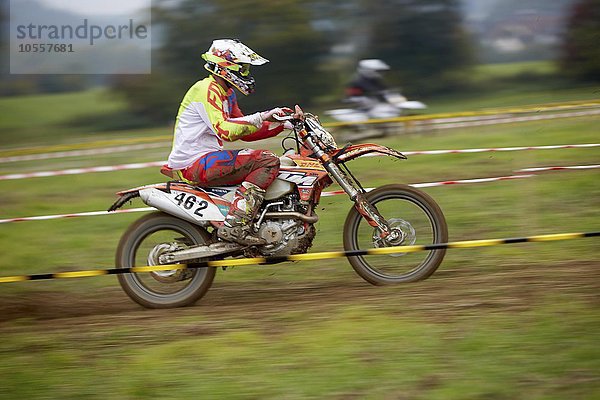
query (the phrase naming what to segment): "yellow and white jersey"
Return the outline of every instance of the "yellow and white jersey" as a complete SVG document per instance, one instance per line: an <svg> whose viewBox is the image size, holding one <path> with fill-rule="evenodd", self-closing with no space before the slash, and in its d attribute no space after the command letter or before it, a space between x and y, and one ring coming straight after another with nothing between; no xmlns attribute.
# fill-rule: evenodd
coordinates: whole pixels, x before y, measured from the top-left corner
<svg viewBox="0 0 600 400"><path fill-rule="evenodd" d="M174 139L172 149L168 159L168 166L173 169L184 169L206 153L223 149L223 140L232 141L243 139L247 141L256 140L278 134L283 129L276 124L263 123L260 113L256 113L244 116L238 107L235 92L231 88L226 91L216 81L212 75L194 84L187 92L180 106L174 131Z"/></svg>

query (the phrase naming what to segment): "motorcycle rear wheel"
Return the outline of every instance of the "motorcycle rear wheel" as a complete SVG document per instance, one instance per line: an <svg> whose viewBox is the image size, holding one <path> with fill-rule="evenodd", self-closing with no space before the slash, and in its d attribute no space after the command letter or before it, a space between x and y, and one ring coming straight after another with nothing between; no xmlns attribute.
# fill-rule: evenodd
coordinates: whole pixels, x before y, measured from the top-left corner
<svg viewBox="0 0 600 400"><path fill-rule="evenodd" d="M116 267L121 268L130 268L135 266L158 265L157 259L161 252L174 247L181 249L194 245L210 244L211 235L201 227L161 212L154 212L143 217L133 223L123 235L118 246L116 254ZM215 276L216 269L212 267L202 267L156 272L119 274L118 279L121 287L132 300L147 308L171 308L191 305L203 297L211 286Z"/></svg>
<svg viewBox="0 0 600 400"><path fill-rule="evenodd" d="M375 247L384 247L408 245L425 245L437 243L446 243L448 239L448 230L445 218L440 208L430 196L407 185L395 184L380 187L366 194L366 198L388 222L392 228L402 232L402 239L395 243L388 243L381 240L378 229L371 227L355 208L351 209L346 219L344 227L344 250L364 250ZM382 285L413 282L428 278L440 266L445 254L445 249L420 252L379 255L357 256L348 257L349 262L358 275L373 285Z"/></svg>

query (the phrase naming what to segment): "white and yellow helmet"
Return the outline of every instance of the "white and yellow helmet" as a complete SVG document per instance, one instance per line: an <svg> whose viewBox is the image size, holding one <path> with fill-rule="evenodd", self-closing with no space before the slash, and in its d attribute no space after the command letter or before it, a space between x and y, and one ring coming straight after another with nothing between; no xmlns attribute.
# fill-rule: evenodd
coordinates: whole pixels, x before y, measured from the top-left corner
<svg viewBox="0 0 600 400"><path fill-rule="evenodd" d="M224 79L233 85L242 93L246 95L253 93L255 89L255 80L250 74L250 65L261 65L270 61L264 58L236 39L219 39L214 41L208 51L201 56L207 62L203 67L213 74Z"/></svg>

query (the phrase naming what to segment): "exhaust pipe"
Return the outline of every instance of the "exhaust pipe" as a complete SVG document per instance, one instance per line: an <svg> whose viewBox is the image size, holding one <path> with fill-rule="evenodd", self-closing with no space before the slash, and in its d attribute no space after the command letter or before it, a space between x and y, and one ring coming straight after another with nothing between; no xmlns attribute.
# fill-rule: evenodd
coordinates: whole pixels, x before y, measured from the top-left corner
<svg viewBox="0 0 600 400"><path fill-rule="evenodd" d="M224 255L242 250L245 247L236 243L224 242L219 242L208 245L201 245L164 254L159 257L160 264L167 264L177 262L185 262L196 259L203 259L219 255Z"/></svg>

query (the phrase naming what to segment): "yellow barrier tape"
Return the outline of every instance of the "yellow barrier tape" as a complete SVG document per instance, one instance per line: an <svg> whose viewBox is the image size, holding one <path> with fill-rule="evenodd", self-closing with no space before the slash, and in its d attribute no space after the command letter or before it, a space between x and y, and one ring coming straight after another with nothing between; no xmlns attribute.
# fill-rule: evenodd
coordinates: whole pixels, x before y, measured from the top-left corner
<svg viewBox="0 0 600 400"><path fill-rule="evenodd" d="M488 240L479 240L467 241L451 243L447 246L450 248L472 248L479 247L494 246L498 245L503 244L502 239L492 239Z"/></svg>
<svg viewBox="0 0 600 400"><path fill-rule="evenodd" d="M91 277L105 275L108 273L106 270L88 270L86 271L61 272L59 272L54 274L54 278L60 279L61 278L70 278Z"/></svg>
<svg viewBox="0 0 600 400"><path fill-rule="evenodd" d="M164 271L189 268L212 267L228 267L267 264L294 261L310 261L335 258L374 255L381 255L450 249L470 248L508 244L555 241L600 236L600 230L595 232L567 233L551 234L517 238L493 239L463 241L426 245L400 246L349 251L324 252L274 257L262 257L212 261L198 263L189 265L179 264L156 266L137 266L130 268L121 268L63 272L44 274L0 277L0 283L8 283L32 280L48 280L52 279L88 277L112 274L138 273Z"/></svg>
<svg viewBox="0 0 600 400"><path fill-rule="evenodd" d="M230 260L225 260L209 261L207 266L216 267L240 266L255 265L262 264L268 261L267 259L262 257L257 257L255 258L249 258Z"/></svg>
<svg viewBox="0 0 600 400"><path fill-rule="evenodd" d="M158 266L140 266L132 267L130 270L135 273L146 272L154 272L174 270L184 269L188 268L186 264L171 264L173 265L164 266L166 265Z"/></svg>
<svg viewBox="0 0 600 400"><path fill-rule="evenodd" d="M486 116L502 114L519 114L537 112L556 111L576 108L600 106L600 100L588 101L583 103L569 104L556 104L532 106L526 106L518 108L506 108L490 109L475 111L448 113L431 114L404 116L382 119L375 119L353 122L330 122L322 124L326 127L338 127L365 124L375 124L399 122L421 121L450 118L471 117Z"/></svg>
<svg viewBox="0 0 600 400"><path fill-rule="evenodd" d="M404 122L445 118L452 118L486 116L507 113L517 114L522 113L553 111L557 111L563 109L567 109L600 106L600 99L596 100L585 100L560 103L550 103L517 107L488 109L473 111L406 116L386 119L368 120L350 123L344 122L331 122L323 124L326 127L337 127L361 124L375 124L395 122ZM143 143L149 143L165 141L172 141L172 135L160 135L162 136L116 139L91 142L48 146L43 147L25 148L0 151L0 157L5 157L36 154L96 148Z"/></svg>
<svg viewBox="0 0 600 400"><path fill-rule="evenodd" d="M325 259L346 257L346 253L342 251L337 252L329 252L313 253L299 254L288 256L289 261L312 261Z"/></svg>
<svg viewBox="0 0 600 400"><path fill-rule="evenodd" d="M411 246L399 246L393 247L375 248L367 250L367 255L387 255L401 253L407 253L418 252L427 250L426 246L418 245L413 245Z"/></svg>
<svg viewBox="0 0 600 400"><path fill-rule="evenodd" d="M27 276L10 276L6 277L0 277L0 283L12 283L25 281L29 280L29 277Z"/></svg>
<svg viewBox="0 0 600 400"><path fill-rule="evenodd" d="M554 241L557 240L568 240L573 239L580 238L582 234L580 233L566 233L562 234L542 235L537 236L533 236L528 239L532 242Z"/></svg>

